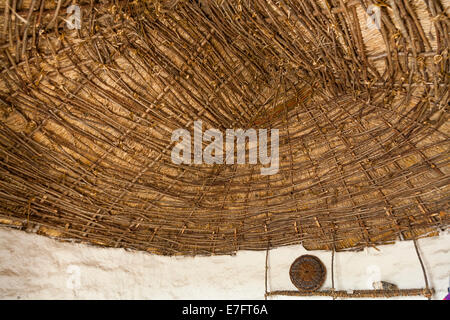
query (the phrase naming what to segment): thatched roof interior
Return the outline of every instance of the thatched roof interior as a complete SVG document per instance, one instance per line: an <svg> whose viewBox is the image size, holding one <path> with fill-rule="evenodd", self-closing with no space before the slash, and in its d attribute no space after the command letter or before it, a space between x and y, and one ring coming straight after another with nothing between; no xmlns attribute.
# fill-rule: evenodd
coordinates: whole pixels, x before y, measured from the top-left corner
<svg viewBox="0 0 450 320"><path fill-rule="evenodd" d="M275 1L76 1L81 10L81 29L68 29L66 9L73 1L3 0L0 18L0 223L64 240L141 250L159 254L204 255L233 253L239 250L258 250L300 243L308 249L351 250L436 234L449 226L448 85L449 1L427 0L377 2L370 0ZM251 128L280 129L280 168L276 175L260 176L260 164L175 165L171 160L171 133L179 127L192 131L195 120L203 120L204 129ZM381 11L380 30L367 23L367 10L375 5Z"/></svg>

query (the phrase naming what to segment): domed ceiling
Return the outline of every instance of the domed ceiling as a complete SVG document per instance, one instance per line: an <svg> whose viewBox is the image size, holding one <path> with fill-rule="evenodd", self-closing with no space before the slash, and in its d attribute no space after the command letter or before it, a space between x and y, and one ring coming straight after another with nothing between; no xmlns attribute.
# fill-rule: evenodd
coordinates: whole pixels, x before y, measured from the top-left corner
<svg viewBox="0 0 450 320"><path fill-rule="evenodd" d="M205 255L232 254L239 250L260 250L299 243L308 249L355 250L401 240L435 235L449 226L449 151L448 93L449 1L335 1L77 1L5 0L0 20L0 224L63 240L140 250L167 255ZM254 130L260 137L265 128L273 138L278 129L277 169L270 174L261 174L268 164L250 162L250 143L243 163L173 162L174 132L182 128L194 136L194 124L202 123L202 134L211 128L224 133L230 129ZM203 139L200 146L203 153L209 142Z"/></svg>

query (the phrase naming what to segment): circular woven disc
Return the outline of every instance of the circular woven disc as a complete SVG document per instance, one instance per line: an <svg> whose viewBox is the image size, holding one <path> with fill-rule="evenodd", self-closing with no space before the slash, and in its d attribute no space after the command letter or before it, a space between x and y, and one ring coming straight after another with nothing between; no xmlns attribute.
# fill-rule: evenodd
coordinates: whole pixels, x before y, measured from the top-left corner
<svg viewBox="0 0 450 320"><path fill-rule="evenodd" d="M290 268L290 278L293 284L301 291L313 291L319 289L323 284L325 280L326 273L326 269L323 263L317 257L310 255L302 255L294 261Z"/></svg>

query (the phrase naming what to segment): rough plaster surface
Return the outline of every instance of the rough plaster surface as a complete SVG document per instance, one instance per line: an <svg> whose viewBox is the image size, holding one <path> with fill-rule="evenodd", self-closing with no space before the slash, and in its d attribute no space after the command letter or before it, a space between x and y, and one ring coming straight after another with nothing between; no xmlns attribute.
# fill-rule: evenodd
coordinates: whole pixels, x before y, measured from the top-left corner
<svg viewBox="0 0 450 320"><path fill-rule="evenodd" d="M78 244L64 243L44 237L15 230L0 228L0 299L264 299L265 252L240 252L235 256L191 257L163 257L140 252L132 252L121 249L101 248ZM412 241L407 241L379 247L379 251L371 249L356 253L344 252L335 254L335 275L336 289L342 290L353 289L369 289L372 281L383 280L395 283L401 288L424 288L423 274ZM428 275L431 287L435 287L436 293L433 299L443 299L449 285L450 267L450 235L448 231L439 237L418 240L418 244ZM327 268L327 278L323 288L331 288L331 252L313 252L304 250L300 245L271 250L269 254L269 290L294 290L288 275L290 264L299 256L306 253L318 256ZM406 297L410 299L423 299L423 297ZM288 297L292 299L299 299L299 297ZM331 299L326 296L320 299Z"/></svg>

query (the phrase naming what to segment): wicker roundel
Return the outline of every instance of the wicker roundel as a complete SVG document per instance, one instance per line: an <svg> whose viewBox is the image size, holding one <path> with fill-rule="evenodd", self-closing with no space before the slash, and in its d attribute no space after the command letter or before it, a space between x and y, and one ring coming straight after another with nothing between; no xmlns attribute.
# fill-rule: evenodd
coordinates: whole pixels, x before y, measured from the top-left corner
<svg viewBox="0 0 450 320"><path fill-rule="evenodd" d="M326 273L326 269L323 263L317 257L310 255L302 255L293 262L290 269L290 277L293 284L301 291L313 291L319 289L323 284L325 280Z"/></svg>

